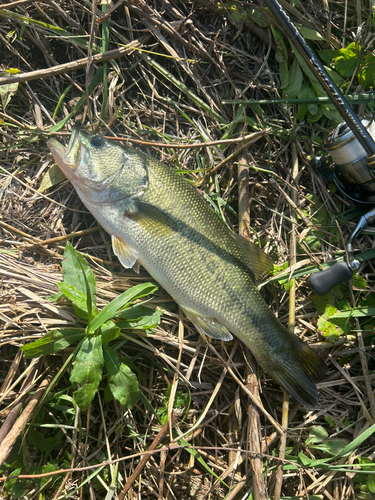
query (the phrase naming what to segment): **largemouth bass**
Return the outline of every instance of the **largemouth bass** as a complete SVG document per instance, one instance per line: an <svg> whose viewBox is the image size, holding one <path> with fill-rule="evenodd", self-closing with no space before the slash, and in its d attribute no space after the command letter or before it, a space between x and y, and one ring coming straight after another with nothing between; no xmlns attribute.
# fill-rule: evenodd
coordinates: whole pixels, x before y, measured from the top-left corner
<svg viewBox="0 0 375 500"><path fill-rule="evenodd" d="M309 406L316 403L319 396L316 383L326 372L326 366L319 356L304 342L279 323L257 290L253 280L269 265L269 259L260 248L230 231L194 188L184 178L162 163L130 147L121 146L100 136L91 136L75 130L66 149L57 139L49 139L48 145L56 162L73 185L82 201L99 223L112 237L113 250L125 268L142 265L149 273L173 298L199 331L211 337L227 341L232 339L232 333L249 347L261 367L298 401Z"/></svg>

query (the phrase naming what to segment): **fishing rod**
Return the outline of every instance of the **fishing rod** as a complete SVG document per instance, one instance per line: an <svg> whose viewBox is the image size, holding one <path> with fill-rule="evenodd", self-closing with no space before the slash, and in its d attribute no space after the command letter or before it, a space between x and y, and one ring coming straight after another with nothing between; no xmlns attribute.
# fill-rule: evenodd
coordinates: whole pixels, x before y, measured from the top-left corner
<svg viewBox="0 0 375 500"><path fill-rule="evenodd" d="M334 164L328 165L327 158L323 157L314 158L311 163L319 174L323 176L326 180L333 181L341 192L354 202L361 204L375 204L375 125L373 121L365 118L361 119L356 115L351 107L290 19L285 11L277 0L264 0L280 24L280 26L314 74L344 121L337 126L329 135L324 143L325 149L329 152ZM325 295L337 285L349 280L352 276L353 272L359 269L360 263L355 257L353 247L354 242L362 230L375 220L375 207L372 207L361 217L346 244L347 260L343 262L338 262L328 269L310 275L309 280L311 286L318 295Z"/></svg>

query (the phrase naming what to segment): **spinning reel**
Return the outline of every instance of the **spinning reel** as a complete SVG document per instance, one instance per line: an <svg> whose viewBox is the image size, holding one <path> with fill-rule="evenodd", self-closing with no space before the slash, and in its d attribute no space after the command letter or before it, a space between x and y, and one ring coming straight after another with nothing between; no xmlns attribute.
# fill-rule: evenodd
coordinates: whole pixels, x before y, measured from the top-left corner
<svg viewBox="0 0 375 500"><path fill-rule="evenodd" d="M316 169L326 179L334 182L339 190L350 199L359 204L374 205L361 218L348 240L346 247L348 258L347 262L338 262L328 269L311 275L309 281L315 292L319 295L325 295L337 285L351 278L353 272L359 268L360 262L354 257L353 243L362 230L375 219L375 123L367 119L360 120L340 92L322 65L292 22L277 0L263 0L269 7L284 31L306 63L313 72L344 121L328 136L325 142L325 148L329 153L334 163L329 165L322 157L313 160Z"/></svg>
<svg viewBox="0 0 375 500"><path fill-rule="evenodd" d="M370 163L365 151L344 121L335 128L325 140L324 147L330 154L333 163L324 157L316 157L311 159L310 163L321 176L328 181L333 182L344 195L356 203L366 205L374 205L361 217L346 243L347 261L339 262L328 269L311 275L309 281L315 292L319 295L324 295L337 285L350 279L354 271L359 269L360 263L354 256L353 243L358 236L375 218L375 164ZM363 119L362 123L366 128L373 138L375 138L375 123L368 119Z"/></svg>

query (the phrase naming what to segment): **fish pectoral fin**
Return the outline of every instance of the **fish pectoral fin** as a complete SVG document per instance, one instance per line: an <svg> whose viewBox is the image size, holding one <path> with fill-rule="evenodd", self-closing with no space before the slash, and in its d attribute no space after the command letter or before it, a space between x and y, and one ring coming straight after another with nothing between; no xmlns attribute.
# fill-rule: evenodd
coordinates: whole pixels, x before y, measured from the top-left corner
<svg viewBox="0 0 375 500"><path fill-rule="evenodd" d="M112 236L112 246L114 253L118 258L122 265L126 268L133 268L135 272L139 272L139 264L136 262L138 257L138 251L137 251L127 244L121 239L113 235Z"/></svg>
<svg viewBox="0 0 375 500"><path fill-rule="evenodd" d="M253 272L256 279L260 279L271 272L273 269L273 263L270 257L258 246L252 242L240 235L233 233L242 251L243 256L245 260L244 261Z"/></svg>
<svg viewBox="0 0 375 500"><path fill-rule="evenodd" d="M221 325L218 321L213 318L207 318L203 316L199 313L195 311L190 308L184 306L180 306L182 310L186 316L194 325L198 331L208 336L213 338L218 339L225 341L229 341L233 339L232 335L225 326Z"/></svg>

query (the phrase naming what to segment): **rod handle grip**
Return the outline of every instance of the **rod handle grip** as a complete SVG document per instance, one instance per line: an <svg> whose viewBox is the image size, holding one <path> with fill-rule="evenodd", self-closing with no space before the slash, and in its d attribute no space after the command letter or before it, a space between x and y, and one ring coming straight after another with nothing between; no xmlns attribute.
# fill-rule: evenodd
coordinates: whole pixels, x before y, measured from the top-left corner
<svg viewBox="0 0 375 500"><path fill-rule="evenodd" d="M326 295L330 291L336 286L348 280L352 277L353 273L349 266L346 262L342 261L335 264L328 269L311 275L308 280L315 293L320 296Z"/></svg>

